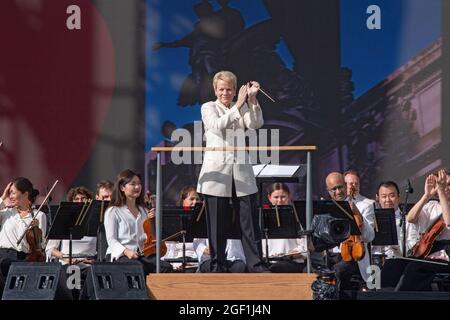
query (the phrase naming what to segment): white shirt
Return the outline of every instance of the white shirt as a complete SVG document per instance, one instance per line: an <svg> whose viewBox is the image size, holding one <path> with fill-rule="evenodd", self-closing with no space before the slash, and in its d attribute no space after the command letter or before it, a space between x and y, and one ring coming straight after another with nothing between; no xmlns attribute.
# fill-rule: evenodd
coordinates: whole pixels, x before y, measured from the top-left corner
<svg viewBox="0 0 450 320"><path fill-rule="evenodd" d="M291 253L306 253L307 249L306 240L303 238L299 239L268 239L269 257L281 257ZM266 239L262 239L262 243L263 257L266 257ZM299 257L293 260L299 262L304 262L304 258Z"/></svg>
<svg viewBox="0 0 450 320"><path fill-rule="evenodd" d="M92 257L96 255L96 251L97 239L96 237L88 237L86 236L81 239L72 241L72 255L83 255ZM53 249L57 249L64 255L69 255L69 248L70 240L63 240L53 239L48 241L45 251L48 259L52 258L52 253Z"/></svg>
<svg viewBox="0 0 450 320"><path fill-rule="evenodd" d="M32 221L31 213L22 218L16 208L5 208L2 200L0 197L0 223L1 227L0 236L0 248L14 249L14 250L29 253L29 246L25 237L20 244L16 244ZM34 210L34 215L38 222L38 226L42 231L42 237L45 239L47 223L46 216L44 212Z"/></svg>
<svg viewBox="0 0 450 320"><path fill-rule="evenodd" d="M425 204L422 209L415 224L418 228L419 234L425 233L430 226L442 213L441 204L437 201L432 200ZM450 228L448 225L443 231L436 239L436 241L443 240L450 240Z"/></svg>
<svg viewBox="0 0 450 320"><path fill-rule="evenodd" d="M248 161L248 154L244 152L222 151L205 151L203 162L199 176L197 188L197 192L209 195L223 197L231 197L233 181L235 186L236 196L240 197L256 193L258 190L252 167ZM218 100L208 102L202 105L201 111L205 132L206 147L235 147L234 140L230 134L244 133L244 131L248 129L252 130L260 128L264 123L262 111L259 105L250 105L244 104L239 111L234 101L228 108ZM239 144L243 139L237 139Z"/></svg>
<svg viewBox="0 0 450 320"><path fill-rule="evenodd" d="M167 259L175 259L182 258L183 256L183 244L182 242L174 241L165 241L165 244L167 248L167 251L162 260ZM186 242L185 245L185 256L188 257L192 258L197 259L197 256L192 242Z"/></svg>
<svg viewBox="0 0 450 320"><path fill-rule="evenodd" d="M147 216L145 209L140 207L138 215L136 219L127 206L117 207L113 206L108 208L105 213L105 218L104 223L106 236L108 244L107 254L111 254L112 262L124 255L123 253L125 249L130 249L130 250L143 252L145 242L147 238L143 228L143 224Z"/></svg>
<svg viewBox="0 0 450 320"><path fill-rule="evenodd" d="M396 229L398 238L398 245L378 246L372 246L372 253L377 254L384 253L389 258L396 256L402 256L403 244L403 233L401 225L401 212L399 208L395 212ZM412 248L417 241L419 235L417 229L414 224L406 222L406 249L407 251Z"/></svg>
<svg viewBox="0 0 450 320"><path fill-rule="evenodd" d="M245 256L242 245L241 240L235 239L228 239L226 246L226 259L230 261L240 260L246 262ZM193 240L193 246L197 254L198 260L200 262L205 260L210 259L210 255L204 254L204 251L209 245L208 239L203 239L197 238Z"/></svg>

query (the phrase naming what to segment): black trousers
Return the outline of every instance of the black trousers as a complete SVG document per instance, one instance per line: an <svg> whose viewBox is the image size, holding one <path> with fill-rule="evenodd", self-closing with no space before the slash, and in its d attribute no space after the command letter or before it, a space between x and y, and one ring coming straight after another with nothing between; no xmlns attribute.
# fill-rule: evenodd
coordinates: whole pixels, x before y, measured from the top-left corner
<svg viewBox="0 0 450 320"><path fill-rule="evenodd" d="M12 249L0 248L0 261L1 275L6 279L11 263L17 261L23 261L26 257L26 253L22 252L19 252L14 249Z"/></svg>
<svg viewBox="0 0 450 320"><path fill-rule="evenodd" d="M256 193L251 195L241 197L237 197L234 184L233 182L232 191L232 200L236 221L239 221L241 232L241 240L246 260L247 267L249 272L256 272L265 271L263 266L260 228L258 225L258 213L256 205ZM226 254L225 252L227 239L225 226L230 224L232 217L230 212L229 197L219 197L208 195L204 195L206 207L206 218L211 260L210 265L210 272L227 272L226 259Z"/></svg>
<svg viewBox="0 0 450 320"><path fill-rule="evenodd" d="M0 294L2 294L9 270L10 266L11 266L12 262L21 261L25 259L26 255L27 254L23 252L19 252L13 249L0 248Z"/></svg>
<svg viewBox="0 0 450 320"><path fill-rule="evenodd" d="M269 266L269 270L274 273L302 273L304 270L306 265L305 263L301 263L288 259L284 260L282 260L274 262Z"/></svg>
<svg viewBox="0 0 450 320"><path fill-rule="evenodd" d="M136 261L140 262L143 266L145 275L147 275L150 273L156 273L156 255L151 255L147 257L142 257L136 260ZM174 270L173 269L172 265L168 262L161 260L160 261L160 272L163 273L171 272ZM117 263L121 263L128 262L131 260L126 256L121 256L121 257L113 262ZM106 261L111 261L111 258L109 254L106 257Z"/></svg>
<svg viewBox="0 0 450 320"><path fill-rule="evenodd" d="M233 273L242 273L246 272L246 264L241 260L233 260L235 261L226 260L225 265L226 268L228 272ZM211 268L211 259L207 259L200 263L198 270L198 271L202 273L206 273L210 272Z"/></svg>
<svg viewBox="0 0 450 320"><path fill-rule="evenodd" d="M359 268L358 263L354 261L348 262L344 261L340 261L333 266L334 271L335 269L336 277L337 279L340 284L340 290L349 290L353 289L352 285L351 280L354 275L359 276L360 276L360 272Z"/></svg>

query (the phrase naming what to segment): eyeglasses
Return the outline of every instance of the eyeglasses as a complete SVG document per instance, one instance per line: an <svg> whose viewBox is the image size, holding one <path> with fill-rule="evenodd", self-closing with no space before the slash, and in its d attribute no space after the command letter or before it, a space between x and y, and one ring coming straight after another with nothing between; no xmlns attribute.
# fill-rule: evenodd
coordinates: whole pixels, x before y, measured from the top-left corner
<svg viewBox="0 0 450 320"><path fill-rule="evenodd" d="M338 185L334 186L335 187L329 189L329 191L335 192L339 190L342 190L346 187L343 185Z"/></svg>

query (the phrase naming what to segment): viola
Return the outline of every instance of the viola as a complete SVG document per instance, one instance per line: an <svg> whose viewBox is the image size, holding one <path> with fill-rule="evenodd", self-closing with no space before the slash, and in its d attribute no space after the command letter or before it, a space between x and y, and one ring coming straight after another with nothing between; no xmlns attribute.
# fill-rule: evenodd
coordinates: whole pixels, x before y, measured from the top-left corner
<svg viewBox="0 0 450 320"><path fill-rule="evenodd" d="M359 235L350 235L346 240L342 242L341 247L341 255L343 260L347 262L354 261L359 261L364 257L365 253L365 248L364 244ZM352 213L359 230L361 229L363 222L361 214ZM350 188L350 194L351 202L354 198L356 193L356 189L352 185Z"/></svg>
<svg viewBox="0 0 450 320"><path fill-rule="evenodd" d="M144 220L143 225L144 231L146 234L147 238L144 244L144 256L148 256L156 253L156 236L154 224L154 218L149 217ZM151 209L156 206L152 200L152 196L150 192L147 192L144 198L144 202L149 213ZM160 247L160 255L163 256L167 253L167 248L165 242L161 240Z"/></svg>

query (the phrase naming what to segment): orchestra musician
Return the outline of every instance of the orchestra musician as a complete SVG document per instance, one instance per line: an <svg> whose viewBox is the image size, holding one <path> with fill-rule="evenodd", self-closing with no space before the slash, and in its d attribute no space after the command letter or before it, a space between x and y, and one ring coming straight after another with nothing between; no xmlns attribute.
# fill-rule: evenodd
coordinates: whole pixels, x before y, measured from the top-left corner
<svg viewBox="0 0 450 320"><path fill-rule="evenodd" d="M41 211L32 210L32 205L40 191L33 188L33 184L26 178L20 177L15 179L6 186L0 199L0 223L1 227L0 236L0 265L1 269L0 278L6 279L11 263L15 261L22 261L26 259L32 245L27 242L26 237L18 244L16 244L31 224L36 225L41 229L43 237L45 238L47 222L45 213ZM7 198L13 207L5 207L4 204Z"/></svg>
<svg viewBox="0 0 450 320"><path fill-rule="evenodd" d="M382 271L381 278L382 288L394 288L395 291L427 291L431 290L431 284L436 273L450 273L449 257L450 253L450 174L448 169L441 169L436 174L431 174L426 178L424 188L424 193L420 200L412 207L407 216L407 222L414 224L421 236L417 244L426 245L429 251L425 256L415 257L415 245L412 249L411 256L417 260L399 260L392 268L398 276L397 278L391 276L387 278L386 274L392 274L391 270L387 270L387 265ZM425 236L432 226L438 223L442 224L442 227L435 237L429 238ZM436 239L427 243L422 243L423 239L432 239ZM437 196L438 200L433 199Z"/></svg>
<svg viewBox="0 0 450 320"><path fill-rule="evenodd" d="M72 260L72 264L78 264L83 269L92 263L97 253L96 243L98 238L94 237L85 236L78 240L72 240L72 253L76 258ZM45 251L49 260L57 260L63 264L67 264L69 261L69 252L70 240L64 240L52 239L48 241ZM84 186L80 186L69 189L66 199L69 202L83 203L89 200L92 200L92 192Z"/></svg>
<svg viewBox="0 0 450 320"><path fill-rule="evenodd" d="M111 181L107 180L102 180L97 184L96 188L96 192L95 199L98 200L110 201L111 199L112 194L114 185Z"/></svg>
<svg viewBox="0 0 450 320"><path fill-rule="evenodd" d="M232 199L236 219L239 221L242 235L241 239L246 259L247 267L250 272L269 272L262 259L261 236L258 224L258 215L256 203L257 186L252 167L247 158L239 160L239 152L228 151L206 151L198 182L197 191L205 198L205 205L208 235L211 259L210 267L212 272L226 272L226 247L227 239L223 236L226 219L231 219L229 209L229 199ZM213 86L217 100L208 102L202 105L201 112L205 131L206 147L223 147L232 145L227 137L232 133L234 138L240 131L243 135L245 129L259 129L263 124L263 114L256 97L260 87L256 81L252 81L240 87L236 103L232 101L237 91L237 78L231 71L220 71L213 77Z"/></svg>
<svg viewBox="0 0 450 320"><path fill-rule="evenodd" d="M130 260L138 261L143 265L145 274L152 272L156 272L156 254L149 255L148 257L143 256L144 250L144 243L148 236L144 231L143 223L147 217L147 213L144 203L144 196L142 190L142 181L140 175L127 168L119 174L114 185L112 197L108 208L105 213L105 219L104 223L108 245L107 254L107 261L118 262L126 262ZM164 261L160 261L160 272L169 272L173 270L171 264Z"/></svg>
<svg viewBox="0 0 450 320"><path fill-rule="evenodd" d="M304 271L305 265L305 254L307 251L307 246L306 239L302 238L300 239L268 239L267 244L269 249L268 254L269 258L273 258L277 259L276 261L271 263L269 267L270 271L276 273L299 273ZM283 183L274 183L269 186L267 197L272 206L285 205L291 205L291 194L288 186ZM263 244L262 248L265 257L266 255L266 239L262 239Z"/></svg>
<svg viewBox="0 0 450 320"><path fill-rule="evenodd" d="M194 207L197 203L201 202L201 198L197 192L195 186L188 186L183 188L180 192L179 198L177 203L180 207L189 208ZM161 259L182 259L183 255L183 243L178 241L164 241L167 248L167 254ZM185 257L197 260L197 255L194 247L192 242L185 242ZM186 266L189 268L184 268L184 272L195 272L197 267L197 263L193 264L189 262ZM182 263L177 262L173 262L172 265L176 270L182 267Z"/></svg>
<svg viewBox="0 0 450 320"><path fill-rule="evenodd" d="M343 175L337 172L331 172L326 178L326 186L331 198L336 201L348 201L354 217L356 221L360 221L358 226L361 232L360 240L365 250L361 259L355 259L351 261L345 261L343 260L335 264L333 267L336 273L336 277L340 283L340 290L348 290L352 289L351 279L353 275L360 275L364 281L367 281L370 275L367 272L367 268L370 264L370 259L367 248L367 244L373 240L375 235L374 230L374 209L372 205L363 201L355 202L347 193L347 187ZM342 250L342 243L341 245L341 252Z"/></svg>
<svg viewBox="0 0 450 320"><path fill-rule="evenodd" d="M398 185L393 181L383 181L378 185L376 196L377 205L382 209L394 209L395 216L398 245L378 246L372 246L372 256L382 256L388 259L392 258L396 256L399 257L403 255L403 243L402 220L401 211L399 207L400 203L400 193ZM414 246L418 237L418 233L414 225L406 221L406 249L407 251Z"/></svg>

